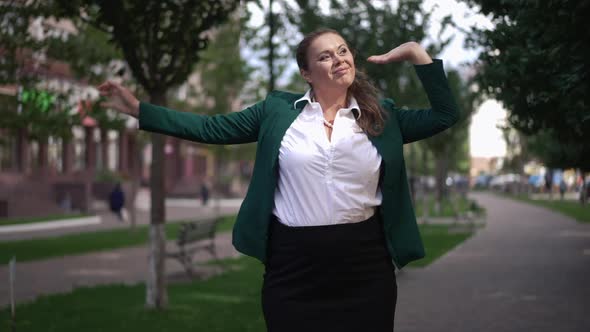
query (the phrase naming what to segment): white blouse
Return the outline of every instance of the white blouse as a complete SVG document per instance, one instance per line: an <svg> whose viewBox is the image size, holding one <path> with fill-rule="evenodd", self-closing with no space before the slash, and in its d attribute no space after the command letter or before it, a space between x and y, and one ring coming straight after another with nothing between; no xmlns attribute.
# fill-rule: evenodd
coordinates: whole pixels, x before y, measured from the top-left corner
<svg viewBox="0 0 590 332"><path fill-rule="evenodd" d="M382 198L378 185L381 157L366 135L356 123L352 110L356 109L361 117L357 101L352 97L349 107L340 109L336 115L330 140L329 141L323 123L324 118L320 103L311 101L309 90L301 99L295 101L295 105L307 101L306 106L287 130L283 138L279 152L279 173L278 184L274 196L275 206L273 212L280 222L289 226L313 226L360 222L369 218L375 213L375 207L381 204Z"/></svg>

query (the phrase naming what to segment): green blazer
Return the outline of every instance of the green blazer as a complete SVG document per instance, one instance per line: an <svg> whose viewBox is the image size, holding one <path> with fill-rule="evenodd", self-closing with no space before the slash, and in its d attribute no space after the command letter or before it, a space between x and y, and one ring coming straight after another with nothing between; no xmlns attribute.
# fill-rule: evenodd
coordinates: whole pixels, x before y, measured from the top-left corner
<svg viewBox="0 0 590 332"><path fill-rule="evenodd" d="M238 251L265 262L267 253L268 227L274 205L274 196L278 175L278 155L283 136L306 104L293 105L303 95L277 91L273 91L262 101L239 112L209 116L185 112L179 112L146 103L140 103L139 122L140 129L164 134L202 143L219 144L232 144L258 142L254 168L248 191L239 211L233 231L233 245ZM434 60L432 64L416 65L415 69L428 96L432 109L410 110L397 108L391 99L382 100L381 105L389 114L383 133L379 136L369 138L380 154L383 162L381 186L383 201L377 212L382 221L388 248L394 263L399 268L425 255L412 204L407 179L403 153L403 144L427 138L452 126L458 120L458 111L447 82L441 60Z"/></svg>

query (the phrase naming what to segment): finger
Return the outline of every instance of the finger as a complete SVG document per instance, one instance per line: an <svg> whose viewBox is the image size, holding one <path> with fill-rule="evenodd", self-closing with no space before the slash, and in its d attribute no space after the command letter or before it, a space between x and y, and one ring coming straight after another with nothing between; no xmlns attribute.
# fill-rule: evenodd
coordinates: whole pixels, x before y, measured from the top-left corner
<svg viewBox="0 0 590 332"><path fill-rule="evenodd" d="M382 61L384 61L385 54L381 54L383 55L374 55L367 58L367 61L378 63Z"/></svg>
<svg viewBox="0 0 590 332"><path fill-rule="evenodd" d="M388 63L392 61L389 56L383 55L379 55L381 56L373 56L368 58L367 60L370 62L372 62L378 64L384 64Z"/></svg>
<svg viewBox="0 0 590 332"><path fill-rule="evenodd" d="M110 89L112 84L111 83L110 81L106 81L104 82L97 87L98 90L106 90Z"/></svg>
<svg viewBox="0 0 590 332"><path fill-rule="evenodd" d="M104 108L109 108L121 111L125 111L125 107L118 103L109 101L106 101L99 103L99 105Z"/></svg>
<svg viewBox="0 0 590 332"><path fill-rule="evenodd" d="M116 105L114 103L108 102L104 101L106 102L101 102L99 105L104 108L110 108L117 109Z"/></svg>
<svg viewBox="0 0 590 332"><path fill-rule="evenodd" d="M368 60L372 62L379 63L387 63L392 61L392 55L394 50L392 50L384 54L371 56ZM372 60L369 59L373 58L372 59Z"/></svg>

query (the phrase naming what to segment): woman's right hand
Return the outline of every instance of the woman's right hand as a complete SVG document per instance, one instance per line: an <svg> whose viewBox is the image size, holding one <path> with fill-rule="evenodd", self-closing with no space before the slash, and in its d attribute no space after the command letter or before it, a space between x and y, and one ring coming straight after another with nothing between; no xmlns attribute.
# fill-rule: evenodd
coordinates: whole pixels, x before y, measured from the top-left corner
<svg viewBox="0 0 590 332"><path fill-rule="evenodd" d="M111 81L107 81L98 86L99 94L107 99L100 104L104 107L111 108L123 113L130 115L137 118L139 115L139 100L126 88L117 83Z"/></svg>

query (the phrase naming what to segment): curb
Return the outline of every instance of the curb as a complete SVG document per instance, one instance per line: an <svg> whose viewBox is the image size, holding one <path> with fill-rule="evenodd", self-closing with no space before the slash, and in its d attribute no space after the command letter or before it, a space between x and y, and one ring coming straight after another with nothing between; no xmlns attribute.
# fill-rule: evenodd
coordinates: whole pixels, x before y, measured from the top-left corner
<svg viewBox="0 0 590 332"><path fill-rule="evenodd" d="M90 225L99 224L103 221L100 216L91 216L89 217L85 217L72 219L30 223L31 224L12 225L0 226L0 234L34 231L42 230L63 228Z"/></svg>

